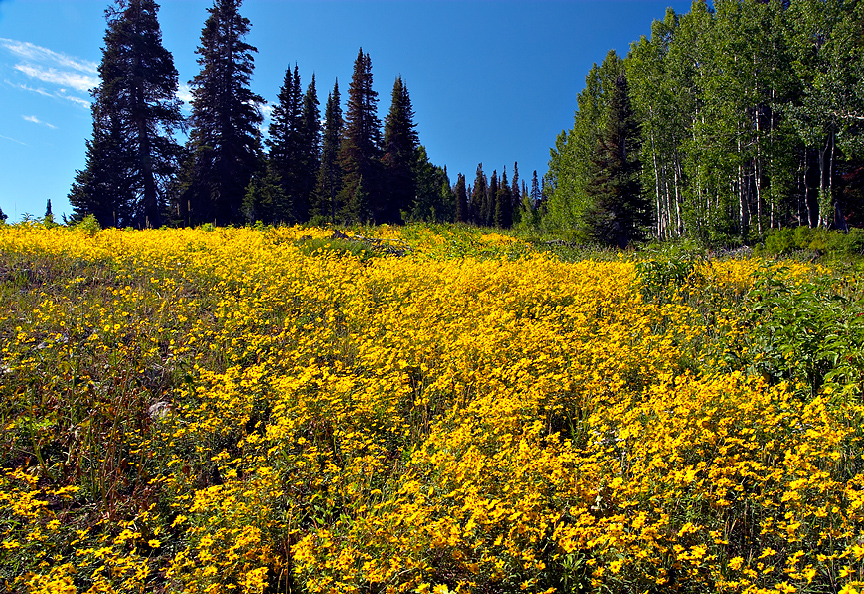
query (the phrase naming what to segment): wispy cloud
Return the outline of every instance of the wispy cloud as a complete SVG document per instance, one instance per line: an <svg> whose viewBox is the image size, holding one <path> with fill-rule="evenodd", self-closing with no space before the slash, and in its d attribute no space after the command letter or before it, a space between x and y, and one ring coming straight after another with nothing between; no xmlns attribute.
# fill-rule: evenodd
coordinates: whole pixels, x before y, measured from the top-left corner
<svg viewBox="0 0 864 594"><path fill-rule="evenodd" d="M51 85L47 89L43 86L33 87L25 83L5 81L11 86L46 96L68 100L83 107L89 106L90 101L80 95L99 84L97 63L81 59L61 53L27 42L4 38L0 38L0 48L15 58L18 62L13 66L14 70L31 80L38 81L46 85Z"/></svg>
<svg viewBox="0 0 864 594"><path fill-rule="evenodd" d="M94 62L80 59L26 42L3 38L0 38L0 45L16 56L30 62L53 65L58 68L62 68L96 76L98 65Z"/></svg>
<svg viewBox="0 0 864 594"><path fill-rule="evenodd" d="M25 143L20 141L13 138L2 135L0 135L0 138L11 141L24 146L30 146Z"/></svg>
<svg viewBox="0 0 864 594"><path fill-rule="evenodd" d="M38 124L43 125L52 129L58 129L55 125L41 120L35 116L30 116L22 115L22 118L27 121Z"/></svg>
<svg viewBox="0 0 864 594"><path fill-rule="evenodd" d="M98 85L99 79L96 77L89 76L75 72L63 71L53 68L45 68L28 64L17 64L14 68L27 76L47 83L71 87L82 92L87 92L92 88Z"/></svg>

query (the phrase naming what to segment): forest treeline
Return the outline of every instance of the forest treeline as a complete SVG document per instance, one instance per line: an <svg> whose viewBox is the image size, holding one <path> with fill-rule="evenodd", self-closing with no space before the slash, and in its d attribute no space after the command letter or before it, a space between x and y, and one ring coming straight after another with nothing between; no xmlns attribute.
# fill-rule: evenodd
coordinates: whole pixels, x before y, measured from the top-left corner
<svg viewBox="0 0 864 594"><path fill-rule="evenodd" d="M93 134L86 144L86 165L77 175L69 196L75 221L92 214L101 226L158 227L162 225L336 223L399 223L412 220L469 222L510 227L522 201L529 201L527 184L520 184L515 162L510 183L505 171L492 173L491 182L479 166L475 186L467 186L461 173L452 186L446 168L432 164L418 137L408 88L400 75L394 82L389 110L383 123L378 116L378 93L374 90L371 57L361 49L356 59L344 114L338 79L329 93L322 118L314 74L304 91L297 63L287 69L264 136L262 132L264 99L249 88L257 49L244 41L251 23L238 12L243 0L215 0L202 31L197 53L201 71L191 82L191 117L184 118L177 95L178 77L171 54L162 46L157 3L151 0L118 0L106 10L107 26L99 71L100 83L92 92ZM175 139L177 131L189 134L184 146ZM539 201L539 182L534 171L533 194Z"/></svg>
<svg viewBox="0 0 864 594"><path fill-rule="evenodd" d="M314 74L304 89L297 64L288 67L264 135L263 98L250 90L256 49L244 41L251 24L239 11L242 0L214 0L196 49L201 70L191 82L191 116L184 118L177 95L178 77L171 54L162 46L157 3L151 0L117 0L108 10L99 86L92 91L93 135L86 143L86 165L77 175L69 196L76 221L91 213L102 226L157 227L161 225L319 223L400 223L414 220L463 222L505 228L540 229L586 241L623 246L636 239L688 237L723 243L754 240L772 229L801 226L843 229L864 222L864 3L850 0L696 0L687 14L668 13L621 58L614 50L588 73L584 90L578 96L573 128L558 135L545 176L521 179L517 164L487 173L480 163L472 182L460 172L452 183L446 168L432 164L419 140L407 86L401 76L394 81L388 113L381 122L369 53L358 51L344 109L338 79L329 91L322 118ZM177 131L189 136L183 146L175 139Z"/></svg>
<svg viewBox="0 0 864 594"><path fill-rule="evenodd" d="M577 237L598 236L598 215L606 225L617 219L629 234L665 238L688 236L711 241L747 241L774 229L795 226L839 228L864 222L862 191L864 187L864 5L856 0L715 0L712 4L697 0L686 15L668 10L664 19L653 23L650 36L633 43L624 59L612 51L588 73L572 129L562 132L554 145L545 182L549 196L541 224L549 230L575 230ZM601 158L608 149L611 128L622 129L621 118L634 118L626 143L631 150L619 158L617 170ZM598 199L596 188L612 179L613 200ZM628 105L623 111L615 96L626 83Z"/></svg>

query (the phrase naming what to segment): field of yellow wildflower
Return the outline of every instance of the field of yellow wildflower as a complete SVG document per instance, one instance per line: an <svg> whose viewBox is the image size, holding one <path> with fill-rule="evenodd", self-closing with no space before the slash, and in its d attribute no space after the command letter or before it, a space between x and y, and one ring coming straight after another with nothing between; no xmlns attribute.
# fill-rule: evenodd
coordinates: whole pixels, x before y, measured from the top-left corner
<svg viewBox="0 0 864 594"><path fill-rule="evenodd" d="M23 593L170 592L436 592L864 592L864 400L864 286L855 271L757 259L661 258L613 254L591 259L563 258L511 237L469 229L419 227L368 229L373 242L331 237L331 230L291 228L104 231L26 224L0 227L0 423L0 590Z"/></svg>

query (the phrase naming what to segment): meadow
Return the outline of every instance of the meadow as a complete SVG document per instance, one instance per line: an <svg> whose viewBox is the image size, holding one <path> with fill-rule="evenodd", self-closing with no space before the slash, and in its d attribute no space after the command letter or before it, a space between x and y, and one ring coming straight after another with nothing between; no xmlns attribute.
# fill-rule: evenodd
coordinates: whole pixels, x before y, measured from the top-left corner
<svg viewBox="0 0 864 594"><path fill-rule="evenodd" d="M178 592L299 592L428 593L571 592L864 592L864 311L862 273L853 266L758 258L711 257L703 252L604 252L585 257L561 247L471 228L418 226L354 229L346 238L315 228L212 228L134 231L30 225L0 226L0 423L0 589L15 593Z"/></svg>

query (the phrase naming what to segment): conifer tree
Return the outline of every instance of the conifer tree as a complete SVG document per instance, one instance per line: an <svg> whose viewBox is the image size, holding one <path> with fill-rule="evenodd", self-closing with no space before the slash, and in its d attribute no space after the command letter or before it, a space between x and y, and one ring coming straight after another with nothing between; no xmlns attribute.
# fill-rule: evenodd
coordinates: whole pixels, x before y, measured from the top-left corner
<svg viewBox="0 0 864 594"><path fill-rule="evenodd" d="M495 194L494 225L499 228L506 229L512 227L512 215L513 207L512 202L511 189L507 180L506 167L502 173L501 179Z"/></svg>
<svg viewBox="0 0 864 594"><path fill-rule="evenodd" d="M482 163L479 163L476 172L475 180L472 188L470 208L471 222L477 225L484 225L484 211L488 187L487 179L482 167Z"/></svg>
<svg viewBox="0 0 864 594"><path fill-rule="evenodd" d="M542 196L539 182L537 172L537 170L534 170L533 173L531 190L530 191L530 196L531 204L533 209L537 209L540 204Z"/></svg>
<svg viewBox="0 0 864 594"><path fill-rule="evenodd" d="M178 77L171 54L162 46L161 33L157 18L159 7L154 0L118 0L105 12L107 23L102 60L99 67L100 83L92 92L93 138L87 141L86 167L78 172L68 198L74 209L74 220L92 213L103 228L113 225L162 226L166 204L166 184L177 172L182 149L173 138L173 132L184 124L177 97Z"/></svg>
<svg viewBox="0 0 864 594"><path fill-rule="evenodd" d="M252 92L249 85L254 69L255 48L244 41L250 27L249 20L239 14L240 0L215 0L202 31L200 45L197 49L201 71L191 82L193 96L190 139L188 145L191 162L187 165L177 212L193 223L214 222L220 225L239 223L242 219L242 205L249 182L261 163L261 141L258 126L263 120L259 107L264 99Z"/></svg>
<svg viewBox="0 0 864 594"><path fill-rule="evenodd" d="M416 184L415 165L419 143L413 119L414 115L407 88L399 75L395 80L391 96L391 106L385 121L383 162L386 176L386 201L379 222L395 223L400 221L400 211L408 211L412 208L416 194Z"/></svg>
<svg viewBox="0 0 864 594"><path fill-rule="evenodd" d="M283 205L274 205L273 217L275 222L293 223L298 221L297 204L299 200L299 187L300 165L303 141L301 130L301 124L303 105L299 71L299 67L295 64L293 74L290 68L286 70L283 83L272 111L267 144L269 148L269 159L273 174L279 182L285 199Z"/></svg>
<svg viewBox="0 0 864 594"><path fill-rule="evenodd" d="M591 238L600 243L624 248L630 241L640 239L648 222L648 206L641 194L638 152L639 136L638 127L630 104L626 77L622 74L617 77L612 94L605 128L600 135L592 162L594 170L594 183L589 186L588 193L591 202L585 213L585 224Z"/></svg>
<svg viewBox="0 0 864 594"><path fill-rule="evenodd" d="M301 222L305 222L309 220L318 169L320 169L321 132L319 102L317 95L314 72L304 97L299 129L300 135L300 151L297 161L297 196L294 207L296 219Z"/></svg>
<svg viewBox="0 0 864 594"><path fill-rule="evenodd" d="M470 215L466 190L465 178L463 174L459 173L457 176L457 182L454 190L455 196L455 221L459 223L464 223L469 222Z"/></svg>
<svg viewBox="0 0 864 594"><path fill-rule="evenodd" d="M349 96L345 121L340 149L339 160L343 175L339 199L347 208L345 213L349 219L355 222L363 222L374 221L376 216L380 214L379 202L380 194L380 166L381 122L377 115L377 94L372 87L371 59L361 48L355 63L352 79L349 89ZM361 186L362 179L363 197L356 196Z"/></svg>
<svg viewBox="0 0 864 594"><path fill-rule="evenodd" d="M339 163L339 157L343 124L339 88L337 79L333 91L329 94L325 110L325 117L320 164L317 179L315 216L335 224L338 211L342 210L336 201L341 189L342 172Z"/></svg>
<svg viewBox="0 0 864 594"><path fill-rule="evenodd" d="M490 227L494 225L495 209L495 204L497 199L499 184L497 170L493 170L492 176L490 177L484 204L483 203L482 226Z"/></svg>

